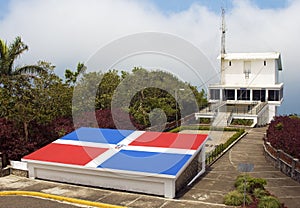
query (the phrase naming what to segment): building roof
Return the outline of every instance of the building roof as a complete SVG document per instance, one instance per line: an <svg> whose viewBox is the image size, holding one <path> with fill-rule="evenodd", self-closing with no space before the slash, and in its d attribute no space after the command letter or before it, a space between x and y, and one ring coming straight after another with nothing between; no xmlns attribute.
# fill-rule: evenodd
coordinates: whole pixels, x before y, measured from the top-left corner
<svg viewBox="0 0 300 208"><path fill-rule="evenodd" d="M98 170L110 169L113 174L119 171L130 171L144 173L161 174L175 176L184 168L184 165L192 160L192 156L197 154L204 145L208 138L208 134L181 134L165 132L153 132L126 130L93 128L81 127L44 147L24 157L22 161L29 161L37 163L50 163L53 165L58 164L70 167L72 165L79 166L84 169L94 168Z"/></svg>
<svg viewBox="0 0 300 208"><path fill-rule="evenodd" d="M268 59L280 59L280 53L278 52L269 52L265 53L228 53L224 54L224 59L227 60L248 60L263 59L261 60ZM218 59L222 58L221 57L221 55L219 55Z"/></svg>

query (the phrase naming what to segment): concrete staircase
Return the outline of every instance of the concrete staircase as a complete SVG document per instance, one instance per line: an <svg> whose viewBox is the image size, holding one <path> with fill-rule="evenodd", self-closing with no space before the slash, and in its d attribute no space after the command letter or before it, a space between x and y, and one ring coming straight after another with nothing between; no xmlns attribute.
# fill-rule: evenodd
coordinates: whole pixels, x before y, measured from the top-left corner
<svg viewBox="0 0 300 208"><path fill-rule="evenodd" d="M229 119L230 121L231 113L229 112L217 112L215 115L215 117L213 121L212 126L217 127L219 127L223 128L227 126L228 126L228 122L230 122Z"/></svg>

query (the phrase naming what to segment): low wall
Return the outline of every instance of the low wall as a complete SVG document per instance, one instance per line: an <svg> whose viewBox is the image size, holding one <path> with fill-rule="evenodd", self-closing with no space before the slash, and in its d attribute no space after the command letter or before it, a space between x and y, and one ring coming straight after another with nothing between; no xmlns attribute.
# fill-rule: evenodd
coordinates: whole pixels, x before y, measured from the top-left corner
<svg viewBox="0 0 300 208"><path fill-rule="evenodd" d="M282 172L300 183L300 164L299 159L295 158L294 158L283 151L279 149L274 148L271 144L264 139L264 151L266 159L269 161L277 168Z"/></svg>

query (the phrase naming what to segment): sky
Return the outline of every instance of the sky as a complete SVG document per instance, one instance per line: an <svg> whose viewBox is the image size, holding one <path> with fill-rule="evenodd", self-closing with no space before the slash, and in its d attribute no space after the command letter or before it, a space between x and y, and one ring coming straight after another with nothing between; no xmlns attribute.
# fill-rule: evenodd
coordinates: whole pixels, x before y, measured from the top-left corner
<svg viewBox="0 0 300 208"><path fill-rule="evenodd" d="M49 61L56 66L57 73L62 76L66 68L75 69L78 62L86 62L99 50L112 42L129 35L147 32L154 32L168 34L178 37L198 48L210 63L214 71L211 75L216 78L219 64L217 59L220 49L221 6L226 9L226 52L265 52L276 51L281 52L283 68L280 78L285 84L283 105L278 109L280 114L300 113L299 71L300 61L298 57L300 30L300 0L294 0L163 0L42 0L0 0L0 38L9 42L13 41L16 36L21 36L24 42L29 46L29 50L18 61L18 65L35 63L39 60ZM187 74L181 77L184 81L190 82L194 85L203 86L197 82L193 76ZM115 66L123 70L135 61L135 57ZM210 78L204 75L204 82L209 82ZM157 61L159 56L152 59ZM186 74L180 72L175 75Z"/></svg>

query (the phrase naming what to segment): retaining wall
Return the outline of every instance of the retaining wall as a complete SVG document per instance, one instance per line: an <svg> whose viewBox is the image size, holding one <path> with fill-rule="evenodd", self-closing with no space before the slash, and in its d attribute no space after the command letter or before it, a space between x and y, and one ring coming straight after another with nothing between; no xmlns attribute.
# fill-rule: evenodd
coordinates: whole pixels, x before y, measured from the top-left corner
<svg viewBox="0 0 300 208"><path fill-rule="evenodd" d="M264 153L267 160L269 161L277 168L282 172L300 183L300 164L299 159L293 157L286 153L282 150L274 148L270 143L266 141L266 138L264 138Z"/></svg>

